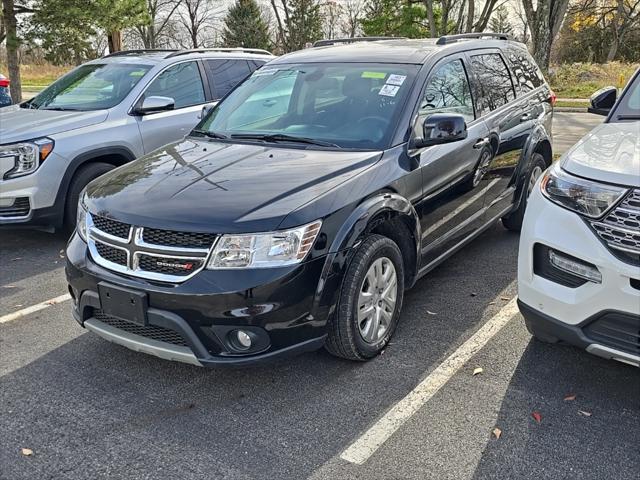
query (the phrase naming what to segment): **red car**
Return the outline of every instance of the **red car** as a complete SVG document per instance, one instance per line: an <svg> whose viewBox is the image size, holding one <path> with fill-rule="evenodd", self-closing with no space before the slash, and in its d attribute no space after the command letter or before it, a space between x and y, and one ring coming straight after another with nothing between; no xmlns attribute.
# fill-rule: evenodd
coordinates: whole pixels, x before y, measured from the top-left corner
<svg viewBox="0 0 640 480"><path fill-rule="evenodd" d="M8 106L12 104L12 101L9 90L10 82L7 78L0 74L0 107Z"/></svg>

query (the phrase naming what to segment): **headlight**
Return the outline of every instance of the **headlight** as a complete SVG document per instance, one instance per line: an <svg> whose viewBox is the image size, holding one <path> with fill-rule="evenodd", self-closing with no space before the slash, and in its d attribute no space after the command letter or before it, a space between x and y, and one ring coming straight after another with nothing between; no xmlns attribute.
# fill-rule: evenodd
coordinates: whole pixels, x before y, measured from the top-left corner
<svg viewBox="0 0 640 480"><path fill-rule="evenodd" d="M542 193L552 201L568 209L592 218L600 217L622 198L628 190L624 188L603 184L573 176L562 170L559 164L555 164L552 168L547 171L541 182Z"/></svg>
<svg viewBox="0 0 640 480"><path fill-rule="evenodd" d="M320 230L322 221L315 222L290 230L266 233L235 235L224 235L218 240L207 267L209 269L260 268L284 266L300 263L306 256L310 250Z"/></svg>
<svg viewBox="0 0 640 480"><path fill-rule="evenodd" d="M0 145L0 157L14 157L14 167L5 174L4 179L14 178L30 174L37 170L41 163L49 156L53 149L54 145L54 141L48 138L42 138L36 140L7 145Z"/></svg>
<svg viewBox="0 0 640 480"><path fill-rule="evenodd" d="M85 201L85 193L82 191L78 205L77 211L77 215L76 228L79 235L86 243L87 239L87 209Z"/></svg>

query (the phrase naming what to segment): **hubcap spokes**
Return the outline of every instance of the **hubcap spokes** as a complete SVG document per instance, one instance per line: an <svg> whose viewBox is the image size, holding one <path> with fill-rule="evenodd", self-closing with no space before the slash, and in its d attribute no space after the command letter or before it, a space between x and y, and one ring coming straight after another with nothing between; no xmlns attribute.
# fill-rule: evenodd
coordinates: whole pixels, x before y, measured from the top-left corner
<svg viewBox="0 0 640 480"><path fill-rule="evenodd" d="M367 272L359 293L357 316L359 332L366 343L375 343L382 339L389 329L395 309L397 298L397 279L396 270L390 259L383 257L374 261Z"/></svg>

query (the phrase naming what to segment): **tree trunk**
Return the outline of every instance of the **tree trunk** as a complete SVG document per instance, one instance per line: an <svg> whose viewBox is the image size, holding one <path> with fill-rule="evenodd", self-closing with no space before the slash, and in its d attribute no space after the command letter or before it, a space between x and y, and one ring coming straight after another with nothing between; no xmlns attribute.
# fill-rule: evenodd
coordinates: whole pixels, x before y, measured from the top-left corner
<svg viewBox="0 0 640 480"><path fill-rule="evenodd" d="M433 0L424 0L424 4L427 12L427 17L429 25L430 33L430 37L433 38L437 37L438 33L437 31L437 27L435 23L433 7Z"/></svg>
<svg viewBox="0 0 640 480"><path fill-rule="evenodd" d="M619 26L622 21L622 17L624 14L624 0L617 0L617 7L616 12L611 24L612 35L613 37L611 45L608 52L606 62L610 62L614 60L618 50L620 42L620 30Z"/></svg>
<svg viewBox="0 0 640 480"><path fill-rule="evenodd" d="M468 0L468 14L467 21L466 32L472 32L473 30L474 21L475 13L475 0Z"/></svg>
<svg viewBox="0 0 640 480"><path fill-rule="evenodd" d="M20 45L20 40L17 35L17 24L14 5L14 0L2 0L4 26L5 24L6 40L7 64L10 83L10 91L11 97L14 103L20 103L22 100L22 91L18 50Z"/></svg>
<svg viewBox="0 0 640 480"><path fill-rule="evenodd" d="M546 71L548 70L552 44L558 34L568 6L569 0L538 0L534 11L532 0L522 0L522 2L530 29L531 34L532 54L540 68Z"/></svg>
<svg viewBox="0 0 640 480"><path fill-rule="evenodd" d="M115 31L108 34L108 41L109 53L113 53L117 52L122 51L122 31Z"/></svg>

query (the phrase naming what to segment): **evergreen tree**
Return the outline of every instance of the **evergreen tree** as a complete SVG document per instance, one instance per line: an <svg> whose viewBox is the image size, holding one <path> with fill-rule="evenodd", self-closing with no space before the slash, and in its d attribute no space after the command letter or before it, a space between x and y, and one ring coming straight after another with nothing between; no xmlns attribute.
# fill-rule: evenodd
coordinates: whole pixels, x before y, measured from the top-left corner
<svg viewBox="0 0 640 480"><path fill-rule="evenodd" d="M229 10L224 21L224 29L222 35L223 45L226 47L244 47L251 48L270 49L271 45L268 27L262 16L261 12L256 0L236 0L236 2Z"/></svg>
<svg viewBox="0 0 640 480"><path fill-rule="evenodd" d="M365 13L362 23L364 33L368 36L397 36L413 38L423 38L431 36L429 30L425 27L427 15L424 5L395 0L368 0L365 6ZM439 18L440 14L439 10L434 12Z"/></svg>
<svg viewBox="0 0 640 480"><path fill-rule="evenodd" d="M489 27L493 32L498 33L504 33L512 36L514 32L514 28L510 21L510 17L508 9L503 5L501 5L495 10L494 15L489 22Z"/></svg>
<svg viewBox="0 0 640 480"><path fill-rule="evenodd" d="M288 0L289 14L285 21L286 27L286 47L288 51L292 51L305 48L307 43L311 43L322 38L322 19L319 2L316 0Z"/></svg>

